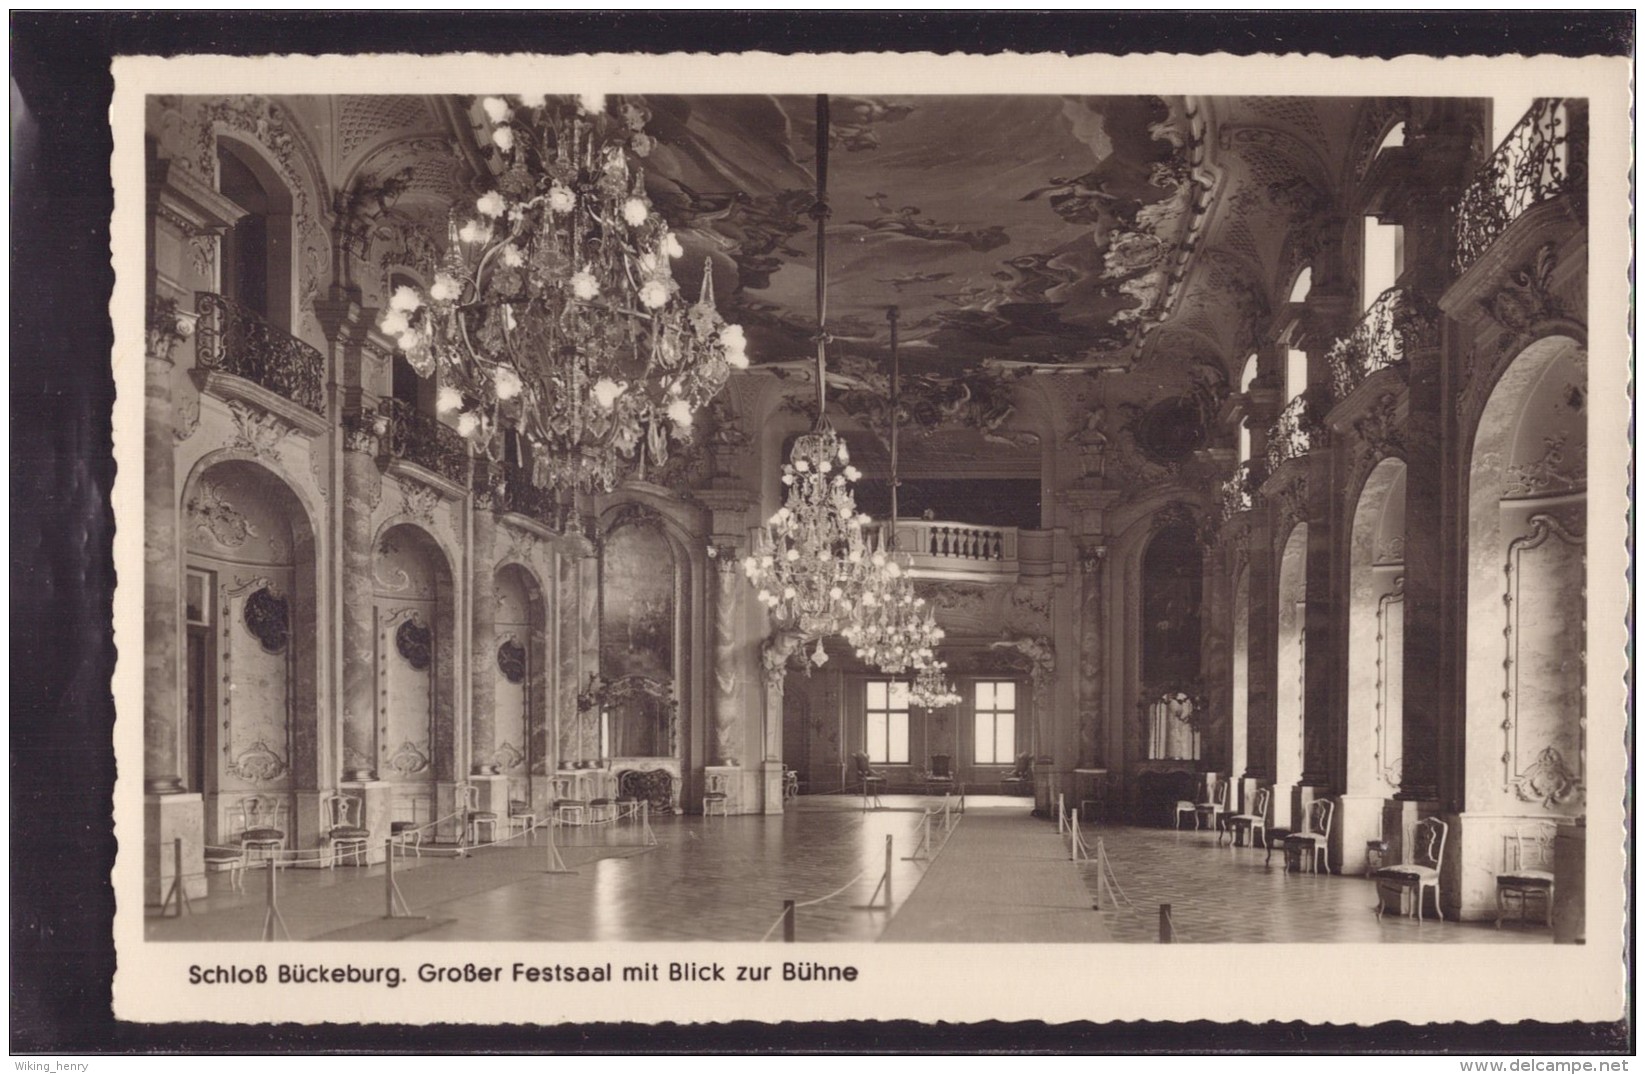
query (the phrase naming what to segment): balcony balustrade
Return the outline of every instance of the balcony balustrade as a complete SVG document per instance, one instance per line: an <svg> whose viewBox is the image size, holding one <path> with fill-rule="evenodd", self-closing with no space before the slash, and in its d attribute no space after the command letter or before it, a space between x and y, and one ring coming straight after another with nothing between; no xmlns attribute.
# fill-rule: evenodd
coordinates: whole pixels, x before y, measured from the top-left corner
<svg viewBox="0 0 1645 1075"><path fill-rule="evenodd" d="M226 373L253 383L316 414L325 415L325 356L317 349L268 323L261 315L232 299L210 292L197 292L196 363L202 371Z"/></svg>
<svg viewBox="0 0 1645 1075"><path fill-rule="evenodd" d="M386 456L414 464L461 486L466 486L468 479L468 445L464 438L454 429L425 414L418 413L410 403L395 399L383 399L380 404L380 411L389 421L388 433L383 442Z"/></svg>
<svg viewBox="0 0 1645 1075"><path fill-rule="evenodd" d="M1468 270L1517 218L1536 205L1567 194L1581 200L1585 193L1587 127L1574 107L1561 98L1543 98L1536 101L1493 154L1477 171L1459 200L1455 220L1453 270L1458 277Z"/></svg>
<svg viewBox="0 0 1645 1075"><path fill-rule="evenodd" d="M1221 520L1225 522L1235 515L1252 509L1254 505L1252 474L1252 464L1248 461L1239 465L1231 477L1221 484L1219 498L1219 512Z"/></svg>
<svg viewBox="0 0 1645 1075"><path fill-rule="evenodd" d="M477 488L483 484L491 490L494 510L519 515L536 521L556 532L564 532L571 514L571 505L561 502L555 490L538 486L532 482L529 471L517 465L493 462L477 460L475 484Z"/></svg>
<svg viewBox="0 0 1645 1075"><path fill-rule="evenodd" d="M1438 316L1411 289L1395 287L1383 292L1371 305L1351 332L1336 342L1326 355L1331 374L1335 401L1340 402L1373 373L1403 362L1411 351L1438 345Z"/></svg>
<svg viewBox="0 0 1645 1075"><path fill-rule="evenodd" d="M1266 454L1267 474L1272 476L1284 462L1305 456L1312 449L1315 425L1306 395L1298 395L1284 408L1269 431Z"/></svg>
<svg viewBox="0 0 1645 1075"><path fill-rule="evenodd" d="M898 521L896 547L899 552L908 554L916 570L1014 576L1018 570L1019 530L1014 527L989 527L950 521L902 519ZM878 538L883 546L888 524L877 523L869 538Z"/></svg>

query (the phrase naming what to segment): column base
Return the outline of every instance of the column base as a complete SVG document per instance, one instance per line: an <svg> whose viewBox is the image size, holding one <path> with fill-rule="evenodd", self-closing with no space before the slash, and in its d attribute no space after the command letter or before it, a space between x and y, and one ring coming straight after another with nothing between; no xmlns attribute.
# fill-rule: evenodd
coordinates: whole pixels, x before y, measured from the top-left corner
<svg viewBox="0 0 1645 1075"><path fill-rule="evenodd" d="M711 778L718 777L720 787L726 796L725 809L728 814L756 813L751 804L763 802L763 773L749 774L761 777L761 782L746 781L743 769L739 766L719 764L704 767L704 792L708 789ZM685 805L701 809L703 804L699 802Z"/></svg>
<svg viewBox="0 0 1645 1075"><path fill-rule="evenodd" d="M1556 942L1579 943L1584 932L1586 828L1569 819L1543 815L1490 814L1479 812L1439 815L1449 825L1440 882L1445 914L1463 920L1495 920L1497 914L1495 878L1504 868L1505 852L1516 828L1528 834L1535 825L1558 824L1554 850L1555 894L1554 917ZM1422 817L1438 810L1421 810Z"/></svg>
<svg viewBox="0 0 1645 1075"><path fill-rule="evenodd" d="M366 856L367 865L383 862L386 843L391 834L391 824L393 820L393 799L392 786L388 781L362 780L343 782L339 791L362 800L361 815L361 825L371 833Z"/></svg>
<svg viewBox="0 0 1645 1075"><path fill-rule="evenodd" d="M184 890L190 898L203 898L208 894L203 855L204 833L204 813L202 796L196 792L166 795L145 795L144 824L144 904L159 906L171 888L175 872L175 839L183 840L183 858Z"/></svg>
<svg viewBox="0 0 1645 1075"><path fill-rule="evenodd" d="M761 791L761 811L767 815L784 813L783 778L785 767L781 761L763 761L759 770Z"/></svg>
<svg viewBox="0 0 1645 1075"><path fill-rule="evenodd" d="M1388 801L1383 796L1345 794L1337 798L1331 838L1332 854L1339 864L1339 872L1345 875L1365 873L1368 842L1383 839L1384 810Z"/></svg>

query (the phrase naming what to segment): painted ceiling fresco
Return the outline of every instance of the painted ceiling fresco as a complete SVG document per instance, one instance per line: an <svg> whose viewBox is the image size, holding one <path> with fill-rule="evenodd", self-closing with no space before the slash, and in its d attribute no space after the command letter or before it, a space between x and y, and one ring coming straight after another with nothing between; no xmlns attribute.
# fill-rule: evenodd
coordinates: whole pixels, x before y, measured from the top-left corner
<svg viewBox="0 0 1645 1075"><path fill-rule="evenodd" d="M1195 185L1189 178L1189 127L1180 104L1156 97L841 97L833 97L829 167L828 292L831 367L846 375L883 368L888 342L887 306L899 306L902 354L909 371L956 372L982 363L1110 364L1135 343L1141 328L1161 314L1172 257L1192 222ZM766 363L800 362L815 354L816 227L808 212L815 198L815 98L748 95L732 97L649 97L650 131L658 143L647 163L647 190L691 254L712 259L715 291L723 309L747 328L750 354Z"/></svg>

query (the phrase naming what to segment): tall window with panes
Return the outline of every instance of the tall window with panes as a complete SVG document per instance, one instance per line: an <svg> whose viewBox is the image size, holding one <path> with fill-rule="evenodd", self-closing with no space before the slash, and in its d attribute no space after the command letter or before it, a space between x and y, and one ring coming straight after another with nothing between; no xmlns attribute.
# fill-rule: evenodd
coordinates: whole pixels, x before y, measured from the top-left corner
<svg viewBox="0 0 1645 1075"><path fill-rule="evenodd" d="M892 764L907 764L909 757L908 728L909 684L901 681L871 680L866 683L866 751L871 763Z"/></svg>
<svg viewBox="0 0 1645 1075"><path fill-rule="evenodd" d="M1015 724L1017 701L1017 684L1011 681L979 681L974 686L974 764L1009 764L1015 760Z"/></svg>

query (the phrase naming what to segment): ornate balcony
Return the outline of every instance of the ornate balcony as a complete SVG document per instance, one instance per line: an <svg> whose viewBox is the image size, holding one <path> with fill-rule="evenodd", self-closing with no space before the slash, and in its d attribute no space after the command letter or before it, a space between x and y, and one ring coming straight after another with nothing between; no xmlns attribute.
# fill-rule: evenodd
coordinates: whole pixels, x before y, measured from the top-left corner
<svg viewBox="0 0 1645 1075"><path fill-rule="evenodd" d="M1438 315L1408 288L1391 288L1378 296L1352 331L1335 343L1326 356L1332 376L1334 400L1340 403L1372 373L1402 363L1410 351L1436 346L1438 341Z"/></svg>
<svg viewBox="0 0 1645 1075"><path fill-rule="evenodd" d="M1540 98L1535 103L1492 155L1479 169L1460 198L1456 213L1453 270L1459 277L1479 259L1512 222L1534 206L1568 193L1579 200L1585 195L1586 126L1573 122L1572 111L1561 98Z"/></svg>
<svg viewBox="0 0 1645 1075"><path fill-rule="evenodd" d="M1293 399L1282 411L1269 431L1266 453L1267 474L1271 476L1287 461L1305 456L1313 447L1314 431L1316 427L1306 393Z"/></svg>
<svg viewBox="0 0 1645 1075"><path fill-rule="evenodd" d="M235 301L213 292L196 292L197 327L196 363L200 371L227 373L253 383L316 414L325 415L325 357L320 351L268 323L257 313Z"/></svg>
<svg viewBox="0 0 1645 1075"><path fill-rule="evenodd" d="M414 464L459 486L466 486L468 479L468 444L457 431L434 418L417 412L413 406L401 400L385 399L380 402L380 412L389 419L388 434L383 440L384 453L390 458Z"/></svg>
<svg viewBox="0 0 1645 1075"><path fill-rule="evenodd" d="M1239 513L1252 510L1254 502L1251 461L1240 464L1233 474L1221 484L1219 496L1219 517L1224 523Z"/></svg>
<svg viewBox="0 0 1645 1075"><path fill-rule="evenodd" d="M476 488L484 484L489 486L493 499L493 506L496 511L515 514L532 520L558 533L563 533L571 515L571 504L561 503L555 490L538 486L532 482L530 474L524 467L486 461L482 478L481 461L476 460Z"/></svg>
<svg viewBox="0 0 1645 1075"><path fill-rule="evenodd" d="M897 529L897 550L908 554L913 568L922 575L934 577L1016 576L1019 571L1019 540L1023 532L1014 527L989 527L950 521L899 519ZM869 536L883 539L889 524L880 522Z"/></svg>

